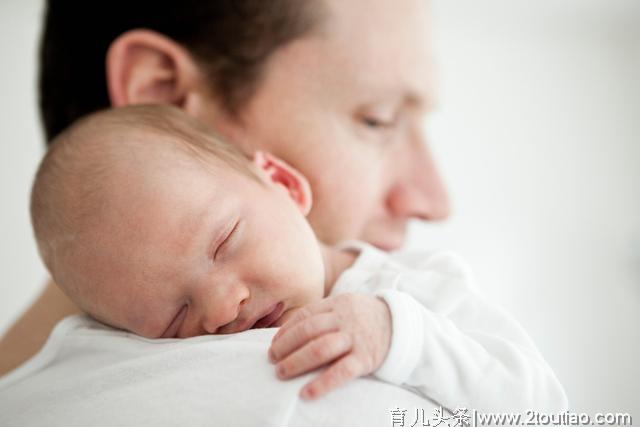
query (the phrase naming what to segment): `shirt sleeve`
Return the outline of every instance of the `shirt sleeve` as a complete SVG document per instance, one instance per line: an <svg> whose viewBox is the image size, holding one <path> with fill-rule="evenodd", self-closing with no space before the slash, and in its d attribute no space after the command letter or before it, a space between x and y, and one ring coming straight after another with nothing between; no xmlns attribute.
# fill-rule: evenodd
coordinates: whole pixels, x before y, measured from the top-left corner
<svg viewBox="0 0 640 427"><path fill-rule="evenodd" d="M566 411L568 405L566 396L558 380L522 327L507 313L481 296L474 288L472 275L464 263L455 254L447 252L434 255L418 269L398 271L391 288L379 289L375 293L389 305L392 319L392 331L391 345L386 359L374 375L387 382L411 387L421 394L438 402L448 409L464 408L487 412L524 412L532 410L550 414Z"/></svg>

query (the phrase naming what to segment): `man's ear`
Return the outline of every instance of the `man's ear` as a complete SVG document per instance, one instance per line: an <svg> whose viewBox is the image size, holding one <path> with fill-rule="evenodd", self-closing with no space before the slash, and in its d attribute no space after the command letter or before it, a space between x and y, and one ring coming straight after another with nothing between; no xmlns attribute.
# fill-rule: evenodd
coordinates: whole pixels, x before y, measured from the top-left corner
<svg viewBox="0 0 640 427"><path fill-rule="evenodd" d="M188 111L198 98L196 89L201 81L199 69L189 52L173 40L151 30L136 29L124 33L112 42L106 57L106 72L109 97L113 106L149 103L170 103Z"/></svg>
<svg viewBox="0 0 640 427"><path fill-rule="evenodd" d="M297 170L282 160L266 152L260 151L256 151L253 156L253 162L260 170L264 172L270 182L283 187L305 216L309 213L312 205L312 194L308 180Z"/></svg>

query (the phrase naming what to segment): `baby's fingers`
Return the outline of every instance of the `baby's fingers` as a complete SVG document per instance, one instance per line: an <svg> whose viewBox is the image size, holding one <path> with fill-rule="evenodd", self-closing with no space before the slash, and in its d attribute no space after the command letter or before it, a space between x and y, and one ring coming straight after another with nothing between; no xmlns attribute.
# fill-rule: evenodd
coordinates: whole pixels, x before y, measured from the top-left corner
<svg viewBox="0 0 640 427"><path fill-rule="evenodd" d="M274 337L269 352L269 358L272 362L276 362L284 358L297 349L319 336L338 329L337 317L333 313L327 312L306 318Z"/></svg>
<svg viewBox="0 0 640 427"><path fill-rule="evenodd" d="M326 303L328 299L324 299L297 309L291 317L281 326L276 334L273 339L275 339L297 324L305 319L320 313L325 312L331 311L332 306Z"/></svg>
<svg viewBox="0 0 640 427"><path fill-rule="evenodd" d="M350 353L341 358L335 362L326 370L312 381L303 387L300 394L302 398L311 400L321 397L330 391L342 385L348 381L356 378L364 374L362 364L358 361L357 357Z"/></svg>
<svg viewBox="0 0 640 427"><path fill-rule="evenodd" d="M340 332L332 332L321 336L311 341L298 350L289 355L276 365L276 371L279 378L284 379L291 378L308 372L330 362L350 351L352 347L352 343L349 336Z"/></svg>

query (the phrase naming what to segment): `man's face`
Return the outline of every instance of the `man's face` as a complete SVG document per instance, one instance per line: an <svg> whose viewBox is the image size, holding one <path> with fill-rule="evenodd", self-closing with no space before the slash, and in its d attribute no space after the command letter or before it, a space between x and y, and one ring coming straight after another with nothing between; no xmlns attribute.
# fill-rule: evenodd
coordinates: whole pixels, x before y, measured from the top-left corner
<svg viewBox="0 0 640 427"><path fill-rule="evenodd" d="M180 155L158 149L146 154L143 162L133 160L121 166L110 184L109 202L99 214L100 224L92 234L90 247L98 250L78 254L77 265L89 265L82 274L91 280L73 295L87 311L103 322L149 337L185 337L213 333L229 333L249 329L260 319L275 311L267 325L262 322L258 326L280 325L293 310L324 296L324 268L318 242L303 215L284 189L261 175L265 185L226 166L219 164L206 168L197 161L180 161Z"/></svg>
<svg viewBox="0 0 640 427"><path fill-rule="evenodd" d="M309 179L314 195L314 206L308 218L318 237L328 244L351 238L360 238L384 249L398 248L405 239L407 222L411 218L434 220L445 218L450 212L447 194L426 143L422 128L425 116L432 104L434 71L425 31L429 26L425 0L327 0L328 16L324 26L316 33L295 41L277 51L269 62L257 93L242 113L243 129L230 129L228 123L212 123L214 127L244 143L247 150L264 149L282 158L300 171Z"/></svg>

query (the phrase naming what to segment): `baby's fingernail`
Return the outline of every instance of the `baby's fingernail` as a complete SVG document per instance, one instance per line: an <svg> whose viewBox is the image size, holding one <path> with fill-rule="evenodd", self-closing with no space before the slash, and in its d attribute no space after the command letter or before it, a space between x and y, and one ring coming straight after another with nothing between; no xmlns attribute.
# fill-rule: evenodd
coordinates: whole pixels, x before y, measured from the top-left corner
<svg viewBox="0 0 640 427"><path fill-rule="evenodd" d="M277 375L280 377L284 377L286 371L284 366L282 365L278 365L276 368Z"/></svg>
<svg viewBox="0 0 640 427"><path fill-rule="evenodd" d="M306 400L310 400L313 399L313 392L310 387L306 387L304 388L303 388L301 393L301 397Z"/></svg>

